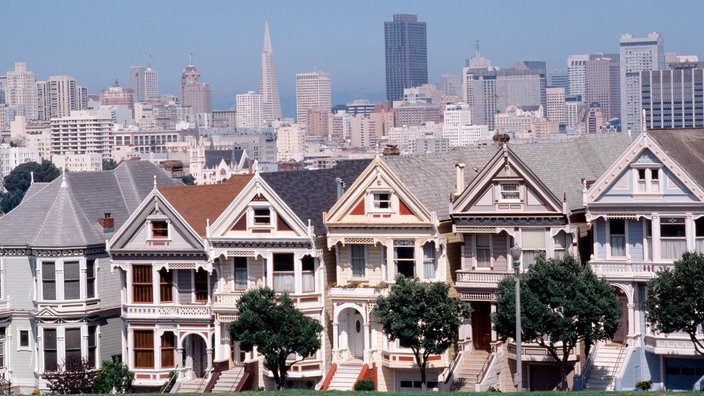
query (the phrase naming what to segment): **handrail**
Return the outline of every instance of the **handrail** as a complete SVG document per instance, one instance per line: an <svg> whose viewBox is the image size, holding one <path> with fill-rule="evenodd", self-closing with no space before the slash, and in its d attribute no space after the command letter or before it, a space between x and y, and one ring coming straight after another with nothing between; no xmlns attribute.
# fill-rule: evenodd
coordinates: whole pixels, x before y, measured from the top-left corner
<svg viewBox="0 0 704 396"><path fill-rule="evenodd" d="M584 372L582 375L582 387L586 386L586 381L588 381L594 363L594 359L597 354L599 349L600 343L595 343L593 351L588 355L585 364Z"/></svg>
<svg viewBox="0 0 704 396"><path fill-rule="evenodd" d="M616 362L615 361L614 366L612 369L612 378L615 380L617 374L617 370L624 354L627 348L623 346L619 348L619 354L618 354Z"/></svg>
<svg viewBox="0 0 704 396"><path fill-rule="evenodd" d="M168 389L170 391L178 376L176 371L171 371L168 376L166 383L162 386L159 393L166 393Z"/></svg>
<svg viewBox="0 0 704 396"><path fill-rule="evenodd" d="M480 384L487 373L494 359L494 354L493 352L488 355L488 356L483 365L481 371L477 374L476 383Z"/></svg>
<svg viewBox="0 0 704 396"><path fill-rule="evenodd" d="M463 358L465 351L466 350L462 350L457 353L454 358L452 362L448 368L447 375L444 381L444 384L447 384L450 380L454 378L454 370L456 369L460 362Z"/></svg>

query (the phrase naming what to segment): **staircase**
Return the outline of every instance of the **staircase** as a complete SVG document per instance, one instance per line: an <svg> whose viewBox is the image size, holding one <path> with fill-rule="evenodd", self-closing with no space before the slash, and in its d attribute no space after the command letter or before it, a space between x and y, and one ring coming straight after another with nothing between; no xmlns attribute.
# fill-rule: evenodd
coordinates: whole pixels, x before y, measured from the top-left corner
<svg viewBox="0 0 704 396"><path fill-rule="evenodd" d="M464 352L467 354L464 358L460 366L455 369L454 374L454 380L451 389L452 391L473 392L475 391L475 384L482 378L477 378L481 375L483 367L489 356L489 352L481 350L475 350L471 352Z"/></svg>
<svg viewBox="0 0 704 396"><path fill-rule="evenodd" d="M175 393L197 393L202 392L203 388L206 385L203 383L204 379L199 377L198 379L186 381L181 382L180 385Z"/></svg>
<svg viewBox="0 0 704 396"><path fill-rule="evenodd" d="M230 369L226 371L221 372L219 377L216 382L211 392L214 393L228 393L235 392L243 379L245 374L244 367L240 366L235 366Z"/></svg>
<svg viewBox="0 0 704 396"><path fill-rule="evenodd" d="M584 387L585 390L596 391L610 391L614 390L614 380L625 359L626 346L620 344L610 343L608 344L599 344L594 354L593 362Z"/></svg>
<svg viewBox="0 0 704 396"><path fill-rule="evenodd" d="M362 369L364 364L362 360L355 360L351 359L344 362L338 363L337 368L327 390L351 391Z"/></svg>

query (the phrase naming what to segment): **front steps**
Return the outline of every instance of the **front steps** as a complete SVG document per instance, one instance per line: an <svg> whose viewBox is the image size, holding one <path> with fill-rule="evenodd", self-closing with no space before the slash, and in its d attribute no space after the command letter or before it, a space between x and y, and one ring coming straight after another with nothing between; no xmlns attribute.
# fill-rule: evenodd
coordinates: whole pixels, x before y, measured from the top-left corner
<svg viewBox="0 0 704 396"><path fill-rule="evenodd" d="M615 378L619 371L625 359L626 346L620 344L610 343L608 344L600 344L594 356L592 366L585 384L584 389L592 391L610 391L614 390L614 386Z"/></svg>
<svg viewBox="0 0 704 396"><path fill-rule="evenodd" d="M244 377L245 372L244 367L240 366L234 366L228 370L221 372L220 376L217 380L211 392L214 393L228 393L235 392L238 386Z"/></svg>
<svg viewBox="0 0 704 396"><path fill-rule="evenodd" d="M476 383L482 379L477 377L480 376L485 363L489 356L489 352L481 350L475 350L471 352L464 352L467 354L464 358L461 365L455 369L453 383L451 389L453 391L470 392L474 392Z"/></svg>
<svg viewBox="0 0 704 396"><path fill-rule="evenodd" d="M362 369L364 364L362 360L355 360L351 359L344 362L338 363L336 370L330 383L327 389L330 390L349 391L353 390L353 387Z"/></svg>

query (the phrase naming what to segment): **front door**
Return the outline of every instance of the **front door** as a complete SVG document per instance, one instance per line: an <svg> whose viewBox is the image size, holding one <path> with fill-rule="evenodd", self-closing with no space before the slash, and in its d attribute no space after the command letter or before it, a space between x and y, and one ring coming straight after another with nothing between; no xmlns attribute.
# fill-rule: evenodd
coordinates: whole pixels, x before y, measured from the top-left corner
<svg viewBox="0 0 704 396"><path fill-rule="evenodd" d="M491 351L491 306L489 302L472 302L471 304L473 311L471 316L472 332L473 346L475 350Z"/></svg>

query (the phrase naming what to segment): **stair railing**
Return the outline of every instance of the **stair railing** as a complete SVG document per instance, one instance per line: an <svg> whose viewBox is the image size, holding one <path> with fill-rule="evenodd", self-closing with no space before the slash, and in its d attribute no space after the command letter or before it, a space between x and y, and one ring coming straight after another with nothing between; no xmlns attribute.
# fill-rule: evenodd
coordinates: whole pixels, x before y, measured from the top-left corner
<svg viewBox="0 0 704 396"><path fill-rule="evenodd" d="M494 359L494 353L490 353L487 358L485 360L481 370L477 375L476 382L476 384L480 384L486 375Z"/></svg>
<svg viewBox="0 0 704 396"><path fill-rule="evenodd" d="M585 363L585 367L582 376L582 387L583 389L586 385L592 370L594 364L594 360L596 357L599 349L600 343L595 343L593 350L589 355Z"/></svg>

